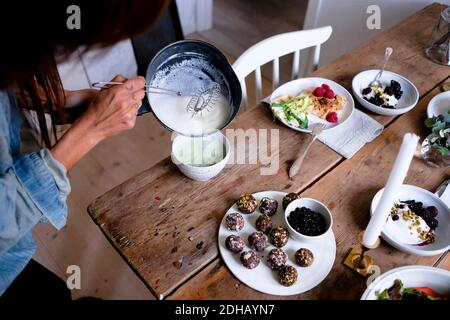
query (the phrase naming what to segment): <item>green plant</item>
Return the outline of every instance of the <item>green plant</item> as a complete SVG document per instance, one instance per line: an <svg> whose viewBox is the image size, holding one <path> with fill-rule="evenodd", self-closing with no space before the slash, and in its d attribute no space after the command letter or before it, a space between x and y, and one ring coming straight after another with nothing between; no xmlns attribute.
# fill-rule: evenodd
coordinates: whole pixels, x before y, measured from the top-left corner
<svg viewBox="0 0 450 320"><path fill-rule="evenodd" d="M450 155L450 109L446 115L442 115L434 116L425 120L426 127L431 128L432 132L429 138L429 142L431 147L439 151L442 156L446 156Z"/></svg>

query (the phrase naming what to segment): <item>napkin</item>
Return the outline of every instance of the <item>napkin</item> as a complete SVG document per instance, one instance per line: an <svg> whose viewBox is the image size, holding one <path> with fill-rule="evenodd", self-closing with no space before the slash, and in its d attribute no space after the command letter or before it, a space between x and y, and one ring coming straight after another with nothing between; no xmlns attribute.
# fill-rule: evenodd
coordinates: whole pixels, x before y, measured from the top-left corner
<svg viewBox="0 0 450 320"><path fill-rule="evenodd" d="M344 123L334 128L321 133L318 137L319 140L346 158L350 158L367 143L372 141L381 134L384 128L382 125L372 118L364 113L356 109L355 108L350 118Z"/></svg>
<svg viewBox="0 0 450 320"><path fill-rule="evenodd" d="M364 113L356 109L355 108L350 118L344 123L334 128L321 133L318 137L320 141L346 158L350 158L367 143L372 141L381 134L384 128L382 125L372 118ZM266 104L270 104L270 95L261 101Z"/></svg>

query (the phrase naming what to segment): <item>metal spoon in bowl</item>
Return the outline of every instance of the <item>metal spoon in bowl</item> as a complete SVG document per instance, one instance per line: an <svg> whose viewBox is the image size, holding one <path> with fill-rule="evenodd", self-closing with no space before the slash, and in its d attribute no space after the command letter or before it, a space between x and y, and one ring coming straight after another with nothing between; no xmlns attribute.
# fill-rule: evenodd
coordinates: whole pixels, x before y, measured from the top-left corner
<svg viewBox="0 0 450 320"><path fill-rule="evenodd" d="M374 79L369 85L369 87L381 87L382 85L380 81L381 78L384 70L391 55L393 51L394 50L390 47L387 47L385 51L385 53L383 65L379 72L376 75Z"/></svg>

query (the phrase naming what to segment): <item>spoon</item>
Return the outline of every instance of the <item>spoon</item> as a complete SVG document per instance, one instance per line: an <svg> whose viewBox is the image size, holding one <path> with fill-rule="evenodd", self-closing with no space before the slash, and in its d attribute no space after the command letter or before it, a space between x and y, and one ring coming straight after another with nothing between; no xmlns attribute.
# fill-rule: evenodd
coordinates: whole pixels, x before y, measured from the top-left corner
<svg viewBox="0 0 450 320"><path fill-rule="evenodd" d="M378 80L380 80L384 70L391 55L393 51L394 50L390 47L387 47L385 51L385 53L383 65L379 72L377 74L374 79L369 85L369 87L381 87L381 82Z"/></svg>

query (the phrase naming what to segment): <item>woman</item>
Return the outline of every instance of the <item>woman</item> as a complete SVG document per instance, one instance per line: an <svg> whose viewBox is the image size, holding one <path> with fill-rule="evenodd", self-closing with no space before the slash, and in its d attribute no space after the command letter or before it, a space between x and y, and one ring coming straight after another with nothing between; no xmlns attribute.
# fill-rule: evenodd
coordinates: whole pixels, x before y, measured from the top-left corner
<svg viewBox="0 0 450 320"><path fill-rule="evenodd" d="M38 222L48 222L58 229L65 225L67 214L66 198L71 188L66 174L82 157L103 140L134 127L137 112L144 96L145 79L141 77L130 79L118 76L111 80L124 83L101 91L84 90L77 92L64 92L56 68L56 63L65 59L79 47L107 46L146 29L152 24L167 6L167 0L126 1L122 0L72 1L51 1L48 6L38 1L23 3L17 0L1 6L0 30L3 47L0 54L0 292L3 298L38 297L33 289L40 293L44 284L64 291L54 294L54 298L71 298L63 283L51 279L46 269L30 260L35 251L35 244L32 238L32 229ZM33 110L37 116L40 130L45 146L36 152L23 153L24 146L21 142L21 130L24 126L22 109ZM88 104L87 110L78 118L64 135L53 144L47 126L46 113L51 116L53 124L67 121L67 109L80 102ZM67 28L68 7L75 2L80 9L80 29ZM41 288L32 288L37 282Z"/></svg>

